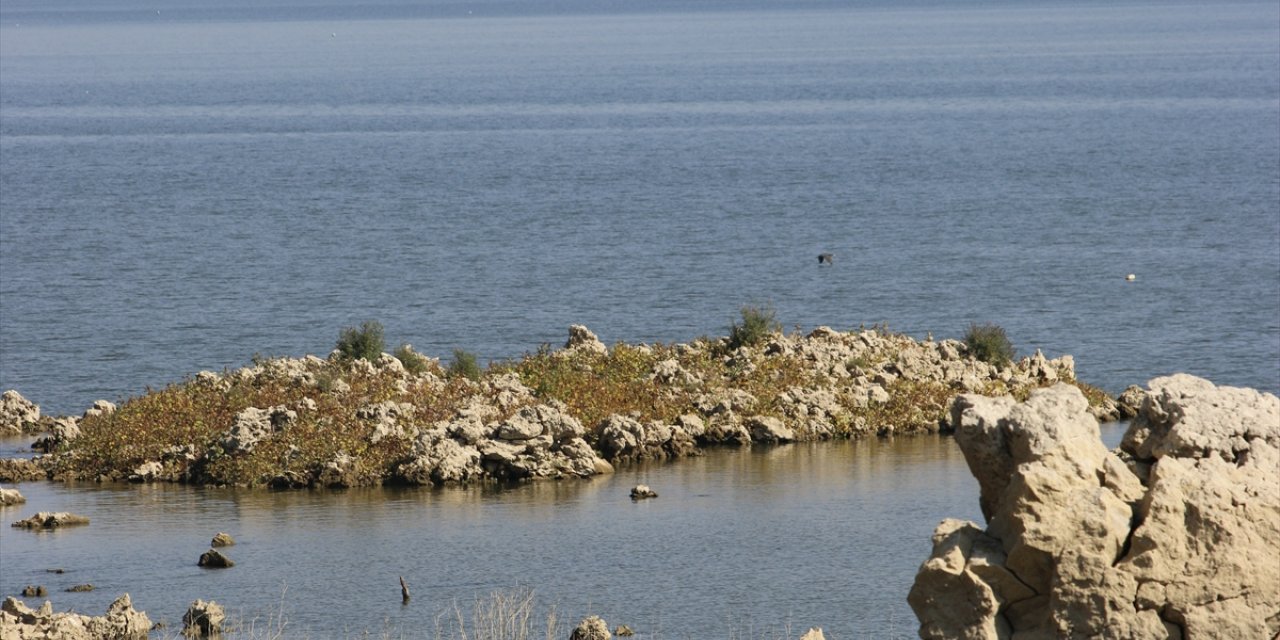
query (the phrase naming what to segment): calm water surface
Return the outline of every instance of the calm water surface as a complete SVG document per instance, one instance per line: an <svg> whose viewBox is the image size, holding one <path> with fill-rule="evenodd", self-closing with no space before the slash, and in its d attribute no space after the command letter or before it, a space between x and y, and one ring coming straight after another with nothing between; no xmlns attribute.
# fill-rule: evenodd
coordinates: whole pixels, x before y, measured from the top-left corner
<svg viewBox="0 0 1280 640"><path fill-rule="evenodd" d="M356 3L341 9L306 3L224 8L192 0L158 9L122 2L0 2L0 388L16 388L52 412L79 412L99 396L115 401L201 370L241 366L254 354L328 353L341 327L379 318L390 339L445 358L457 347L497 360L563 342L568 324L585 322L607 341L685 341L703 334L722 335L742 304L771 304L786 325L851 327L878 322L913 335L959 336L970 322L1000 322L1023 353L1074 354L1082 377L1112 390L1184 369L1224 383L1280 390L1280 10L1275 2L1181 3L825 4L805 8L719 3L636 14L567 4L478 4L468 16L454 4ZM816 268L820 251L837 255L834 268Z"/></svg>
<svg viewBox="0 0 1280 640"><path fill-rule="evenodd" d="M205 489L165 485L67 486L43 482L20 485L29 503L4 509L0 516L12 522L37 510L68 510L91 517L91 525L41 534L0 526L0 593L17 594L26 584L46 584L56 605L99 613L125 590L150 617L177 625L191 600L213 598L246 619L264 619L283 608L294 637L326 637L365 630L434 628L434 617L456 600L464 606L495 590L532 587L540 601L574 620L593 612L613 624L629 624L649 638L771 637L789 624L800 631L816 624L834 638L914 637L915 620L905 600L916 570L929 553L932 528L946 516L980 521L976 484L952 438L934 436L710 451L707 456L670 463L633 466L594 480L532 483L507 489L385 489L281 492ZM238 565L228 570L201 570L195 563L216 531L229 531L238 542L226 552ZM637 483L650 484L660 498L633 504L626 494ZM409 582L414 598L406 608L399 603L398 575ZM1102 427L1107 446L1116 446L1125 425ZM98 588L90 593L61 593L64 588L89 582ZM45 571L57 566L68 570L59 576Z"/></svg>

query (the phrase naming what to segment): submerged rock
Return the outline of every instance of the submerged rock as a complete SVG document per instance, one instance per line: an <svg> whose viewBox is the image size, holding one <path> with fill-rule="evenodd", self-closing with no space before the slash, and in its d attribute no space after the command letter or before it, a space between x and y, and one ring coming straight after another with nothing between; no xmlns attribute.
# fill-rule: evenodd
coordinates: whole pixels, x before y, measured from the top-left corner
<svg viewBox="0 0 1280 640"><path fill-rule="evenodd" d="M946 520L934 532L932 554L919 570L908 600L919 619L921 638L1002 638L1013 637L1272 638L1280 631L1280 572L1271 560L1280 546L1280 398L1252 390L1217 386L1190 375L1152 379L1139 413L1126 434L1119 454L1105 450L1081 392L1064 385L1034 392L1026 402L962 395L953 405L956 439L981 487L980 504L988 525Z"/></svg>
<svg viewBox="0 0 1280 640"><path fill-rule="evenodd" d="M658 497L657 493L651 489L648 485L640 484L632 488L630 492L630 498L634 501Z"/></svg>
<svg viewBox="0 0 1280 640"><path fill-rule="evenodd" d="M25 497L16 489L10 489L0 488L0 506L10 506L25 503L26 501Z"/></svg>
<svg viewBox="0 0 1280 640"><path fill-rule="evenodd" d="M209 568L229 568L235 566L235 562L222 553L214 549L210 549L201 555L198 561L198 566Z"/></svg>
<svg viewBox="0 0 1280 640"><path fill-rule="evenodd" d="M39 512L26 519L15 522L11 525L16 528L39 529L51 529L65 526L86 525L90 523L90 518L66 512Z"/></svg>

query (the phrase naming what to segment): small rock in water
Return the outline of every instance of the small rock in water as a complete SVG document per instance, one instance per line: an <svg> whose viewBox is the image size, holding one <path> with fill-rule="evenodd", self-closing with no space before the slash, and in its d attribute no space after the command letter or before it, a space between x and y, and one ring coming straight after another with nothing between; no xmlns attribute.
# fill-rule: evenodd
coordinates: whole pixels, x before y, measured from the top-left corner
<svg viewBox="0 0 1280 640"><path fill-rule="evenodd" d="M213 601L196 600L189 607L183 617L184 635L191 637L210 637L219 635L222 631L222 627L226 617L224 608Z"/></svg>
<svg viewBox="0 0 1280 640"><path fill-rule="evenodd" d="M32 529L50 529L62 526L89 524L89 518L66 512L40 512L26 519L13 523L13 527Z"/></svg>
<svg viewBox="0 0 1280 640"><path fill-rule="evenodd" d="M211 545L213 547L220 547L231 546L235 544L235 540L228 534L224 532L219 532L212 538Z"/></svg>
<svg viewBox="0 0 1280 640"><path fill-rule="evenodd" d="M198 562L198 566L210 568L228 568L234 566L235 563L229 558L223 554L213 549L210 549L201 555Z"/></svg>
<svg viewBox="0 0 1280 640"><path fill-rule="evenodd" d="M1136 280L1136 274L1131 273L1127 275L1125 279L1128 281L1132 281Z"/></svg>
<svg viewBox="0 0 1280 640"><path fill-rule="evenodd" d="M66 592L89 592L95 589L94 585L90 584L80 584L66 589Z"/></svg>
<svg viewBox="0 0 1280 640"><path fill-rule="evenodd" d="M23 597L45 597L47 594L47 589L43 586L27 585L22 592Z"/></svg>
<svg viewBox="0 0 1280 640"><path fill-rule="evenodd" d="M575 628L570 636L570 640L611 640L612 636L609 631L607 623L598 616L591 616L582 620Z"/></svg>
<svg viewBox="0 0 1280 640"><path fill-rule="evenodd" d="M615 629L614 634L621 637L627 637L635 635L635 633L633 629L626 625L620 625Z"/></svg>
<svg viewBox="0 0 1280 640"><path fill-rule="evenodd" d="M637 485L630 491L630 496L632 500L641 500L649 498L655 498L659 495L647 485Z"/></svg>

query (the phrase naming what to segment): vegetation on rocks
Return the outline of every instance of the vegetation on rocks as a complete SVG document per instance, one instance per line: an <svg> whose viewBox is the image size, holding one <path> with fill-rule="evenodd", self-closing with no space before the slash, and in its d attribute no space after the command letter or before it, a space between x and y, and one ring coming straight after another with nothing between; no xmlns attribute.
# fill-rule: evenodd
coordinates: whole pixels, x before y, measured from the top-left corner
<svg viewBox="0 0 1280 640"><path fill-rule="evenodd" d="M971 354L979 360L998 366L1005 366L1011 362L1015 354L1015 350L1004 329L998 325L990 324L979 325L972 323L965 336L964 341Z"/></svg>
<svg viewBox="0 0 1280 640"><path fill-rule="evenodd" d="M162 480L204 484L289 487L371 485L392 482L415 484L591 475L609 470L608 462L694 454L704 446L946 431L948 405L960 392L1020 396L1061 380L1076 384L1070 356L1050 361L1039 354L1001 368L982 361L960 340L921 341L880 328L843 332L821 327L806 335L781 333L770 312L745 311L729 337L674 344L604 346L586 327L573 326L565 349L546 346L517 360L495 363L482 370L471 355L459 350L448 369L404 346L394 355L368 352L381 342L381 325L371 322L345 332L332 356L265 359L241 370L204 373L124 401L117 409L86 412L74 434L49 441L50 454L35 463L53 478L145 481ZM1111 399L1093 389L1099 413Z"/></svg>
<svg viewBox="0 0 1280 640"><path fill-rule="evenodd" d="M380 322L369 320L363 323L359 328L347 327L342 330L336 347L341 356L348 360L362 359L374 362L382 353L384 348L384 329Z"/></svg>

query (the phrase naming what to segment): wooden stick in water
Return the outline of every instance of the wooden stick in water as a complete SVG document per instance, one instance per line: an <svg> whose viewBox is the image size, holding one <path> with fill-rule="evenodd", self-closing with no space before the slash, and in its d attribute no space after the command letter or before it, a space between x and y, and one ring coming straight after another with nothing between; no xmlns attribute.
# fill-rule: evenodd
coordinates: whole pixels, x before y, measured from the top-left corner
<svg viewBox="0 0 1280 640"><path fill-rule="evenodd" d="M402 593L402 602L405 603L409 602L410 598L410 593L406 583L402 575L399 579Z"/></svg>

